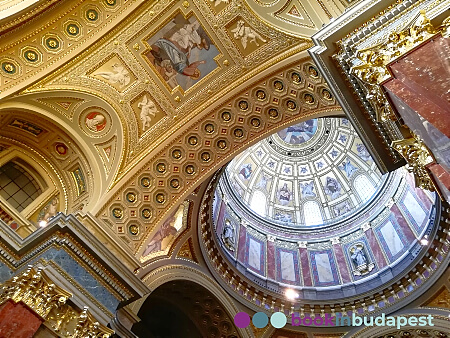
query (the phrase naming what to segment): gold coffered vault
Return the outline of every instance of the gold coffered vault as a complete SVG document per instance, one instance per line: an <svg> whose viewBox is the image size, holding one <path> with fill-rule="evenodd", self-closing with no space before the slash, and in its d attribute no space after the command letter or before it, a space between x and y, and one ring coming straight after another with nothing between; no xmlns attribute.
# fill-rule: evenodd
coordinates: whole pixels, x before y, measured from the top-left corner
<svg viewBox="0 0 450 338"><path fill-rule="evenodd" d="M284 312L290 322L291 315L352 313L363 314L404 311L410 315L416 310L439 317L439 329L423 328L434 337L444 332L446 309L423 306L449 288L448 172L450 147L445 122L445 71L419 64L424 43L439 56L448 52L449 19L444 14L445 0L150 0L5 0L0 5L0 282L3 286L0 305L0 335L15 325L22 336L51 337L150 337L164 334L191 337L361 337L370 331L356 328L257 327L237 328L232 319L237 312ZM420 112L423 93L400 98L399 82L417 75L435 80L436 90L425 104L437 117ZM285 298L284 291L291 286L302 296L296 301ZM164 322L172 314L181 317L178 327ZM19 318L12 325L1 319L8 312ZM403 71L411 60L421 71ZM233 167L233 183L222 183ZM385 330L379 335L404 333ZM412 337L421 333L408 329Z"/></svg>

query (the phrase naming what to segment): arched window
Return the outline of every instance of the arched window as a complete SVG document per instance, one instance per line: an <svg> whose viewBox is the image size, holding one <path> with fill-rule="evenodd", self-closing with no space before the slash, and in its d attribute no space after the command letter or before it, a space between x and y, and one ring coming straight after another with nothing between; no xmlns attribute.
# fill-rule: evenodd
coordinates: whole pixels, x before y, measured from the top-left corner
<svg viewBox="0 0 450 338"><path fill-rule="evenodd" d="M304 204L304 210L305 224L308 225L319 225L323 224L323 219L321 211L319 206L317 202L313 201L309 201Z"/></svg>
<svg viewBox="0 0 450 338"><path fill-rule="evenodd" d="M266 197L264 193L260 191L255 191L252 196L250 206L251 209L260 215L265 216L266 214Z"/></svg>
<svg viewBox="0 0 450 338"><path fill-rule="evenodd" d="M375 192L376 190L375 188L369 179L364 175L360 175L355 179L354 183L354 187L362 201L365 202L371 198Z"/></svg>
<svg viewBox="0 0 450 338"><path fill-rule="evenodd" d="M0 196L4 198L10 205L20 212L26 208L30 204L42 193L41 187L37 181L35 176L25 169L25 166L21 165L19 161L10 161L0 167ZM43 181L41 177L37 178ZM33 174L37 175L39 174L35 173Z"/></svg>

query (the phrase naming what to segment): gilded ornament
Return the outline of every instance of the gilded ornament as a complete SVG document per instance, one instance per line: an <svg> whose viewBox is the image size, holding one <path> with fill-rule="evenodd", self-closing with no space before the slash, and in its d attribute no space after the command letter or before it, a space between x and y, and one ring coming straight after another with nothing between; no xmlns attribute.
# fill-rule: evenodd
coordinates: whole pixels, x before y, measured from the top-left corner
<svg viewBox="0 0 450 338"><path fill-rule="evenodd" d="M234 136L238 138L242 138L244 134L243 130L239 128L235 129L233 132Z"/></svg>
<svg viewBox="0 0 450 338"><path fill-rule="evenodd" d="M130 193L127 193L126 198L128 202L132 203L136 202L137 198L136 194L132 192L128 192Z"/></svg>
<svg viewBox="0 0 450 338"><path fill-rule="evenodd" d="M326 89L323 89L322 91L322 95L325 100L331 101L332 99L332 95L330 91Z"/></svg>
<svg viewBox="0 0 450 338"><path fill-rule="evenodd" d="M139 43L135 43L133 46L133 49L137 51L141 48L140 47Z"/></svg>
<svg viewBox="0 0 450 338"><path fill-rule="evenodd" d="M142 217L146 219L149 219L152 215L152 214L151 210L146 208L147 209L143 209L142 212Z"/></svg>
<svg viewBox="0 0 450 338"><path fill-rule="evenodd" d="M2 68L6 73L10 74L14 74L16 72L16 68L14 64L7 62L3 62L2 64Z"/></svg>
<svg viewBox="0 0 450 338"><path fill-rule="evenodd" d="M197 137L193 136L191 136L190 138L189 136L188 143L192 146L194 146L198 144L198 140Z"/></svg>
<svg viewBox="0 0 450 338"><path fill-rule="evenodd" d="M305 101L308 104L312 104L310 105L314 104L315 100L313 96L310 94L306 93L303 97Z"/></svg>
<svg viewBox="0 0 450 338"><path fill-rule="evenodd" d="M298 84L302 83L301 82L301 77L298 73L294 72L291 74L291 78L293 82L293 83Z"/></svg>
<svg viewBox="0 0 450 338"><path fill-rule="evenodd" d="M256 93L256 97L260 100L264 100L266 97L266 93L262 90L258 90Z"/></svg>
<svg viewBox="0 0 450 338"><path fill-rule="evenodd" d="M227 148L227 144L225 140L220 140L217 142L217 146L218 148L223 150Z"/></svg>
<svg viewBox="0 0 450 338"><path fill-rule="evenodd" d="M156 167L157 171L161 173L164 173L166 170L166 165L163 163L158 163Z"/></svg>
<svg viewBox="0 0 450 338"><path fill-rule="evenodd" d="M229 62L226 58L223 62L223 65L228 66L229 64Z"/></svg>
<svg viewBox="0 0 450 338"><path fill-rule="evenodd" d="M60 44L58 40L55 38L47 38L45 44L46 42L47 47L49 47L51 49L56 49L58 48Z"/></svg>
<svg viewBox="0 0 450 338"><path fill-rule="evenodd" d="M214 125L212 124L206 124L205 127L205 131L208 133L213 133L215 128L214 129Z"/></svg>
<svg viewBox="0 0 450 338"><path fill-rule="evenodd" d="M192 165L187 165L185 168L185 172L190 175L194 174L195 172L195 167Z"/></svg>
<svg viewBox="0 0 450 338"><path fill-rule="evenodd" d="M248 110L249 105L247 101L243 100L241 100L238 105L241 110L244 111Z"/></svg>
<svg viewBox="0 0 450 338"><path fill-rule="evenodd" d="M201 158L204 162L208 162L211 158L211 156L209 152L204 152L201 154Z"/></svg>
<svg viewBox="0 0 450 338"><path fill-rule="evenodd" d="M224 112L223 112L221 116L222 116L222 119L227 122L231 120L231 113L227 111L226 111Z"/></svg>
<svg viewBox="0 0 450 338"><path fill-rule="evenodd" d="M183 7L188 8L190 5L188 1L185 1L182 3Z"/></svg>
<svg viewBox="0 0 450 338"><path fill-rule="evenodd" d="M433 182L426 168L426 166L435 162L431 153L418 136L413 134L413 138L411 138L393 141L391 145L394 149L398 151L408 164L407 168L409 172L413 173L416 187L432 191L436 190Z"/></svg>
<svg viewBox="0 0 450 338"><path fill-rule="evenodd" d="M114 6L116 4L116 0L105 0L105 3L109 6Z"/></svg>
<svg viewBox="0 0 450 338"><path fill-rule="evenodd" d="M278 91L282 91L284 88L284 84L280 81L278 80L274 82L274 88Z"/></svg>
<svg viewBox="0 0 450 338"><path fill-rule="evenodd" d="M165 197L163 193L158 193L156 196L156 201L161 204L165 202Z"/></svg>
<svg viewBox="0 0 450 338"><path fill-rule="evenodd" d="M290 110L295 110L297 106L295 102L291 100L288 100L286 103L287 108Z"/></svg>
<svg viewBox="0 0 450 338"><path fill-rule="evenodd" d="M252 118L250 122L252 126L257 128L258 127L261 125L261 121L257 118Z"/></svg>
<svg viewBox="0 0 450 338"><path fill-rule="evenodd" d="M86 16L89 21L96 21L98 19L98 15L97 11L96 11L92 9L91 9L86 12Z"/></svg>
<svg viewBox="0 0 450 338"><path fill-rule="evenodd" d="M172 157L175 159L180 159L182 157L182 153L181 150L177 149L174 149L172 152Z"/></svg>
<svg viewBox="0 0 450 338"><path fill-rule="evenodd" d="M178 179L172 179L170 182L170 186L175 189L179 188L180 187L180 183Z"/></svg>
<svg viewBox="0 0 450 338"><path fill-rule="evenodd" d="M79 317L78 322L74 331L70 338L83 338L90 337L107 338L111 336L114 332L114 331L110 329L99 323L95 319L88 311L88 307L84 307L84 308Z"/></svg>
<svg viewBox="0 0 450 338"><path fill-rule="evenodd" d="M133 224L129 226L129 232L133 235L137 235L139 232L139 227L137 225Z"/></svg>
<svg viewBox="0 0 450 338"><path fill-rule="evenodd" d="M150 178L146 177L143 177L141 180L141 185L146 188L147 188L151 185L151 181Z"/></svg>
<svg viewBox="0 0 450 338"><path fill-rule="evenodd" d="M278 117L279 113L278 112L275 108L272 108L268 110L268 114L270 118L274 118Z"/></svg>
<svg viewBox="0 0 450 338"><path fill-rule="evenodd" d="M382 90L380 84L391 77L388 65L437 33L446 31L445 24L438 29L434 28L429 20L426 16L424 10L420 10L418 18L407 28L400 31L394 31L382 42L374 46L358 50L355 59L349 61L358 65L351 68L350 72L360 80L367 99L375 110L378 121L397 120L394 112Z"/></svg>
<svg viewBox="0 0 450 338"><path fill-rule="evenodd" d="M78 35L80 30L78 26L74 24L69 24L66 29L67 33L72 36L74 36Z"/></svg>
<svg viewBox="0 0 450 338"><path fill-rule="evenodd" d="M26 51L24 54L26 59L31 62L34 62L38 60L38 56L36 52L32 51Z"/></svg>
<svg viewBox="0 0 450 338"><path fill-rule="evenodd" d="M117 219L121 219L123 216L123 212L122 210L118 208L114 208L112 212L114 217Z"/></svg>
<svg viewBox="0 0 450 338"><path fill-rule="evenodd" d="M309 66L308 68L308 72L309 76L315 79L317 79L319 77L319 73L317 69L313 66Z"/></svg>

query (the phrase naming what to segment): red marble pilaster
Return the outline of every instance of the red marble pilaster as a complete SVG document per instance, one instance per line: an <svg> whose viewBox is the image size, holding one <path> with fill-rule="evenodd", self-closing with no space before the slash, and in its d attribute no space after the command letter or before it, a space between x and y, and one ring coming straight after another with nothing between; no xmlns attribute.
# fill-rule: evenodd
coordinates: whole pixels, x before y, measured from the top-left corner
<svg viewBox="0 0 450 338"><path fill-rule="evenodd" d="M246 262L245 261L246 247L246 228L241 224L239 228L239 235L238 250L238 254L237 259L242 263Z"/></svg>
<svg viewBox="0 0 450 338"><path fill-rule="evenodd" d="M300 261L301 265L301 269L303 278L304 286L312 286L311 272L310 271L308 253L306 248L299 248Z"/></svg>
<svg viewBox="0 0 450 338"><path fill-rule="evenodd" d="M395 218L406 237L408 243L412 243L415 239L416 238L409 224L405 219L403 215L400 210L396 204L394 204L390 209L392 214L394 214Z"/></svg>
<svg viewBox="0 0 450 338"><path fill-rule="evenodd" d="M270 241L267 241L267 275L269 279L277 280L276 279L276 273L275 275L276 267L276 261L275 246L274 242Z"/></svg>
<svg viewBox="0 0 450 338"><path fill-rule="evenodd" d="M429 165L428 164L427 168L432 174L435 180L440 182L447 190L450 190L450 173L445 170L441 165L434 163Z"/></svg>
<svg viewBox="0 0 450 338"><path fill-rule="evenodd" d="M371 247L373 253L378 266L380 269L385 266L387 266L386 261L381 248L374 232L373 229L368 229L365 233L369 242L369 246Z"/></svg>
<svg viewBox="0 0 450 338"><path fill-rule="evenodd" d="M44 320L32 310L22 303L16 303L11 300L8 300L0 306L0 337L5 338L32 338Z"/></svg>
<svg viewBox="0 0 450 338"><path fill-rule="evenodd" d="M347 283L351 282L351 280L348 268L343 250L341 245L339 244L333 244L333 248L335 253L337 265L338 265L342 280L343 283Z"/></svg>
<svg viewBox="0 0 450 338"><path fill-rule="evenodd" d="M448 56L450 52L450 42L441 36L438 37L423 44L401 58L397 61L389 65L393 78L385 82L383 86L389 90L446 136L450 137L450 121L449 117L450 107L450 93L447 86L450 82L450 70L448 67Z"/></svg>

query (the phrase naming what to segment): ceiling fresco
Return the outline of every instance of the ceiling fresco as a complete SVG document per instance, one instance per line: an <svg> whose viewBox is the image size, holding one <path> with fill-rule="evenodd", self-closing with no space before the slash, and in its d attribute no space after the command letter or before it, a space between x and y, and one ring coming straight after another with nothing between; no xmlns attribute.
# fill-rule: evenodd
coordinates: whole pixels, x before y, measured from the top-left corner
<svg viewBox="0 0 450 338"><path fill-rule="evenodd" d="M89 187L90 202L76 203L76 208L97 215L107 228L137 255L142 255L159 228L195 186L241 150L278 128L315 115L341 114L340 109L320 75L307 56L306 50L311 44L308 35L330 19L319 3L312 2L304 8L289 0L286 14L297 18L290 24L299 26L301 33L296 35L288 34L282 29L283 23L265 23L246 1L136 1L104 0L97 2L59 1L46 9L46 18L39 16L17 19L17 28L3 31L0 47L0 85L1 109L26 105L38 115L56 121L87 153L88 169L71 168L71 180L76 183L79 195L85 193L83 186ZM300 16L312 18L313 25L303 32ZM117 218L112 210L121 209L123 217ZM136 196L131 203L127 198L131 192ZM72 210L73 200L69 200L68 210ZM45 10L37 5L36 11Z"/></svg>

